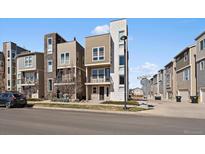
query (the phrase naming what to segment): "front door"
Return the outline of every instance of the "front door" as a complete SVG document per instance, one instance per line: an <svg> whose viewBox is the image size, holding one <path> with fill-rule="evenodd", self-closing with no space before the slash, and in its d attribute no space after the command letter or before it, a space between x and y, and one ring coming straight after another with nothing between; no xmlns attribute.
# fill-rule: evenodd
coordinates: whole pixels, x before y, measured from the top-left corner
<svg viewBox="0 0 205 154"><path fill-rule="evenodd" d="M100 100L104 100L104 87L100 87L100 91L99 89L100 93L99 91L100 95Z"/></svg>

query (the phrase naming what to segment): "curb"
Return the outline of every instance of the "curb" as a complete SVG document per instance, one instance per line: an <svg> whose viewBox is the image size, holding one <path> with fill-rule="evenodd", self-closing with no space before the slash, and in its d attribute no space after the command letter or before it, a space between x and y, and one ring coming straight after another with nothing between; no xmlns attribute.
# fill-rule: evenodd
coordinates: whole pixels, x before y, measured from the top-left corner
<svg viewBox="0 0 205 154"><path fill-rule="evenodd" d="M83 112L98 113L102 113L117 114L132 115L138 115L140 114L138 113L142 111L134 112L132 112L128 111L130 112L123 111L125 112L121 111L113 111L97 110L83 109L67 108L63 108L49 107L45 107L35 106L31 108L38 109L56 110L67 111L76 111Z"/></svg>

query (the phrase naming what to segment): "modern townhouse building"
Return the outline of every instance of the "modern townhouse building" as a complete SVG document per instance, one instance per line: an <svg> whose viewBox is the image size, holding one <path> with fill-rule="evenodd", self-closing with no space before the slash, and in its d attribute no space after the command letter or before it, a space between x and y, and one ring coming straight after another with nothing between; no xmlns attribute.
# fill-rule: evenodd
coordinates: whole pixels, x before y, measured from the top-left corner
<svg viewBox="0 0 205 154"><path fill-rule="evenodd" d="M27 53L23 53L18 55L16 59L17 73L17 90L22 93L28 98L43 98L44 96L44 54L39 52L31 52Z"/></svg>
<svg viewBox="0 0 205 154"><path fill-rule="evenodd" d="M125 82L126 82L127 88L126 95L128 98L128 77L126 81L125 81L124 76L125 56L128 62L128 57L124 55L124 42L120 38L125 35L126 37L128 33L127 22L124 18L123 20L118 20L110 22L110 33L106 34L91 36L85 38L85 52L86 80L86 100L97 100L106 101L110 100L115 101L120 101L124 100L125 92L124 94ZM125 47L127 52L128 51L127 43L126 43ZM128 68L126 72L128 75Z"/></svg>
<svg viewBox="0 0 205 154"><path fill-rule="evenodd" d="M4 91L5 89L5 71L4 67L5 63L4 65L5 61L3 52L0 51L0 92Z"/></svg>
<svg viewBox="0 0 205 154"><path fill-rule="evenodd" d="M154 94L153 81L153 76L150 80L150 90L149 99L153 99L154 98Z"/></svg>
<svg viewBox="0 0 205 154"><path fill-rule="evenodd" d="M153 97L158 96L158 74L155 74L153 77L153 96L155 96Z"/></svg>
<svg viewBox="0 0 205 154"><path fill-rule="evenodd" d="M176 56L175 55L176 67L176 79L177 87L176 85L177 95L183 97L181 98L183 102L190 102L190 96L196 96L196 85L195 64L196 46L194 45L187 47L183 50Z"/></svg>
<svg viewBox="0 0 205 154"><path fill-rule="evenodd" d="M66 42L67 41L58 34L56 33L51 33L44 36L44 94L46 99L50 99L55 95L54 86L54 81L56 81L57 73L57 44Z"/></svg>
<svg viewBox="0 0 205 154"><path fill-rule="evenodd" d="M162 69L158 71L158 95L161 96L162 99L165 98L165 94L166 96L165 91L165 73L164 69Z"/></svg>
<svg viewBox="0 0 205 154"><path fill-rule="evenodd" d="M124 42L120 38L125 35L127 36L127 22L124 18L123 20L112 21L110 24L110 33L106 34L91 36L85 38L85 48L86 56L85 54L86 77L86 100L109 101L107 100L116 101L123 101L125 96L124 90L125 86L124 69L125 63L124 46ZM128 98L128 81L126 80L127 89L126 94ZM127 52L127 43L125 46ZM128 68L126 72L128 75Z"/></svg>
<svg viewBox="0 0 205 154"><path fill-rule="evenodd" d="M174 59L173 61L172 61L165 66L165 89L166 99L171 100L175 99L176 95L176 73L175 68L176 70L176 63Z"/></svg>
<svg viewBox="0 0 205 154"><path fill-rule="evenodd" d="M70 98L74 100L78 100L85 99L85 82L86 76L85 76L84 55L84 49L76 39L74 37L74 40L72 41L57 44L57 74L56 81L54 81L54 91L57 91L63 95L63 94L67 94Z"/></svg>
<svg viewBox="0 0 205 154"><path fill-rule="evenodd" d="M200 103L205 103L205 32L201 33L195 40L196 40L196 59L197 71L196 76L197 74L197 95L200 96Z"/></svg>
<svg viewBox="0 0 205 154"><path fill-rule="evenodd" d="M3 50L5 62L5 90L9 91L12 90L16 90L16 56L24 52L29 52L28 50L23 48L19 46L15 43L11 42L4 42L3 45Z"/></svg>

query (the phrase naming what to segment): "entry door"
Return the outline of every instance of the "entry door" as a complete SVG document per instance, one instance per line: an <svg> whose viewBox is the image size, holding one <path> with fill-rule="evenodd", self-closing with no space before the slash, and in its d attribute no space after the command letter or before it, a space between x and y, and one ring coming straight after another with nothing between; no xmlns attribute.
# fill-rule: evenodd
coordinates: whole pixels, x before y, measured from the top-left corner
<svg viewBox="0 0 205 154"><path fill-rule="evenodd" d="M104 87L100 87L100 91L99 89L100 93L99 91L100 95L100 100L104 100Z"/></svg>

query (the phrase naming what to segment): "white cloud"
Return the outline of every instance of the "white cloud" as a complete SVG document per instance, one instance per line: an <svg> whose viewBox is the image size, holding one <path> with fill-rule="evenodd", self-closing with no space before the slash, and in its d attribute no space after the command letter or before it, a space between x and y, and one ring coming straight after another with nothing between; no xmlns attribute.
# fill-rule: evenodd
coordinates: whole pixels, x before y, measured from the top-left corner
<svg viewBox="0 0 205 154"><path fill-rule="evenodd" d="M153 75L158 72L159 68L159 66L155 64L148 62L146 62L142 65L138 66L134 68L130 68L130 72L133 73L137 73L139 75Z"/></svg>
<svg viewBox="0 0 205 154"><path fill-rule="evenodd" d="M93 29L91 33L95 35L98 34L102 34L110 32L109 31L109 26L107 25L98 25L100 26L96 26L94 29L94 31Z"/></svg>

